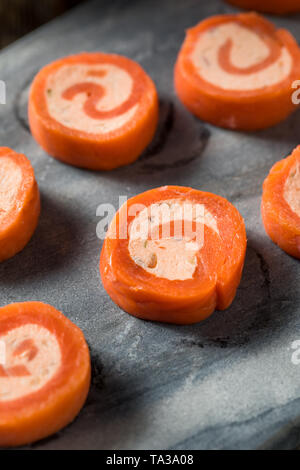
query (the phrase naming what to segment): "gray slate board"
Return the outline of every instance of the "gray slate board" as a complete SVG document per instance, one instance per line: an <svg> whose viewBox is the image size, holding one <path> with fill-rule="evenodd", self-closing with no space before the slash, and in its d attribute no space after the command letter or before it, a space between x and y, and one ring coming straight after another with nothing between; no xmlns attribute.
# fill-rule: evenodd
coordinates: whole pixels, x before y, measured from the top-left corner
<svg viewBox="0 0 300 470"><path fill-rule="evenodd" d="M55 436L32 446L38 449L148 449L241 449L262 447L293 448L300 442L300 368L291 363L291 343L300 338L300 263L285 254L265 235L260 216L261 185L272 164L287 155L300 141L300 112L275 128L253 134L236 133L219 129L196 120L181 106L174 93L172 83L174 62L186 29L209 15L236 11L221 1L175 0L111 0L88 3L34 32L0 53L0 78L7 83L7 104L0 106L0 144L25 153L33 164L42 195L42 213L39 226L32 240L23 252L0 266L0 304L30 300L40 300L54 305L82 328L90 346L93 359L93 384L86 406L73 424ZM102 242L96 238L96 207L104 201L117 205L119 195L131 196L148 189L167 184L186 185L220 194L235 204L245 218L249 242L243 279L235 301L229 310L217 313L200 325L180 327L140 321L124 313L112 303L101 284L97 266ZM48 157L33 140L27 128L26 108L28 84L39 68L56 58L84 50L99 50L127 55L140 63L156 82L161 101L161 123L155 141L136 164L107 173L89 172L64 165ZM276 24L288 28L300 42L300 16L273 19Z"/></svg>

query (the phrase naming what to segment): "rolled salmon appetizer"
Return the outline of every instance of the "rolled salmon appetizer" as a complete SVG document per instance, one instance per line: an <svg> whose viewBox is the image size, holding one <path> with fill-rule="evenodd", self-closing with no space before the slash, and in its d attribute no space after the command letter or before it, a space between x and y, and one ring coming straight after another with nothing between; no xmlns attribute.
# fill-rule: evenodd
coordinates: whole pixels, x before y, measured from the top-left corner
<svg viewBox="0 0 300 470"><path fill-rule="evenodd" d="M293 13L300 12L300 0L226 0L231 4L238 7L272 14L276 14L280 15Z"/></svg>
<svg viewBox="0 0 300 470"><path fill-rule="evenodd" d="M40 199L38 186L35 178L34 171L29 160L22 154L17 153L10 149L5 147L0 147L0 262L12 257L23 249L27 244L31 238L37 226L40 212Z"/></svg>
<svg viewBox="0 0 300 470"><path fill-rule="evenodd" d="M187 108L199 118L217 126L236 130L253 131L273 126L283 120L298 107L292 101L292 84L300 75L300 50L293 36L286 30L277 30L273 24L255 13L247 13L236 15L220 15L206 19L188 31L175 66L175 88L180 99Z"/></svg>
<svg viewBox="0 0 300 470"><path fill-rule="evenodd" d="M224 198L213 194L178 186L166 186L148 191L130 199L117 213L110 226L102 250L100 260L100 269L103 285L113 301L127 312L142 319L179 324L192 324L205 319L216 309L223 310L230 306L235 296L242 272L246 248L246 235L244 222L238 210Z"/></svg>
<svg viewBox="0 0 300 470"><path fill-rule="evenodd" d="M272 168L263 185L262 210L262 217L266 231L274 243L275 243L286 252L292 256L300 259L300 146L298 146L290 156L276 163Z"/></svg>
<svg viewBox="0 0 300 470"><path fill-rule="evenodd" d="M119 55L99 53L83 53L58 60L44 67L36 76L31 87L29 99L29 121L32 135L47 153L66 163L80 167L97 170L109 170L135 161L150 142L156 130L158 119L158 98L154 83L141 67L134 61Z"/></svg>
<svg viewBox="0 0 300 470"><path fill-rule="evenodd" d="M0 368L0 447L7 447L25 445L46 437L60 430L74 419L82 407L86 399L90 384L90 357L88 347L81 330L56 309L39 301L13 304L0 308L0 341L2 353Z"/></svg>

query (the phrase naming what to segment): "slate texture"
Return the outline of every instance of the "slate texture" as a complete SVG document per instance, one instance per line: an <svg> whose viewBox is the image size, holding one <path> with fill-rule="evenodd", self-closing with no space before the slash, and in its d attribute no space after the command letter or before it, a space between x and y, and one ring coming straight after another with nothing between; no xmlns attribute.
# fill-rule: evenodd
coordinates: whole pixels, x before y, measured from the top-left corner
<svg viewBox="0 0 300 470"><path fill-rule="evenodd" d="M39 226L31 242L21 254L0 265L0 304L30 300L40 300L54 305L82 328L90 345L93 362L93 384L86 406L73 424L55 436L32 446L36 449L208 449L293 448L300 442L300 367L292 364L292 342L300 338L300 262L292 259L271 243L264 231L260 216L261 185L272 164L287 155L300 141L300 112L274 128L254 134L239 133L219 129L196 120L180 105L173 90L173 66L186 28L213 14L237 11L221 1L179 0L92 1L32 33L0 53L0 78L7 84L7 105L0 105L0 144L25 153L33 164L42 195L42 212ZM220 194L235 204L245 218L249 242L243 279L233 306L225 312L216 312L209 320L194 326L180 327L140 321L126 314L113 304L101 285L98 269L98 262L102 242L96 237L96 210L99 203L108 202L118 207L118 195L131 196L148 189L167 184L186 185ZM155 141L135 164L107 173L88 172L62 164L47 156L33 140L28 130L26 112L28 85L39 68L59 57L84 50L99 50L127 55L141 64L156 82L161 102L161 122ZM300 42L300 16L273 18L277 25L288 28Z"/></svg>

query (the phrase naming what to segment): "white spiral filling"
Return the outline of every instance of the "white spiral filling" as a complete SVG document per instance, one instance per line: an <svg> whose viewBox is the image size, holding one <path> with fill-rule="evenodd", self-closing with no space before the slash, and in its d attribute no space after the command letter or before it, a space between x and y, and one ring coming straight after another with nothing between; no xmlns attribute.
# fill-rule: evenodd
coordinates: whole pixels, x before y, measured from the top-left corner
<svg viewBox="0 0 300 470"><path fill-rule="evenodd" d="M197 254L204 244L204 225L210 227L215 233L219 234L216 218L201 204L187 203L180 200L166 200L157 204L153 204L140 211L133 221L130 230L128 249L131 257L134 262L148 272L158 277L170 280L186 280L192 278L197 267ZM191 222L197 222L197 230L194 234ZM172 222L174 227L172 232Z"/></svg>
<svg viewBox="0 0 300 470"><path fill-rule="evenodd" d="M0 222L10 211L13 207L16 201L16 198L22 182L22 172L20 168L13 160L8 157L1 157L0 160Z"/></svg>
<svg viewBox="0 0 300 470"><path fill-rule="evenodd" d="M284 197L293 212L295 212L300 218L300 162L297 162L291 170L289 175L286 181L284 191Z"/></svg>
<svg viewBox="0 0 300 470"><path fill-rule="evenodd" d="M61 364L61 354L60 347L56 338L48 329L34 324L28 324L11 330L6 334L0 336L1 344L5 346L1 348L3 363L1 367L4 372L7 376L0 375L0 402L4 402L14 400L20 398L37 391L43 387L54 375L58 370ZM15 367L27 370L27 374L22 376L18 376ZM19 352L17 349L28 342L30 343Z"/></svg>
<svg viewBox="0 0 300 470"><path fill-rule="evenodd" d="M254 73L246 74L231 74L221 68L218 57L220 49L229 38L233 41L233 45L231 53L231 64L237 67L246 69L251 66L258 65L268 57L270 52L269 48L261 37L253 31L234 22L229 22L212 28L200 34L197 42L191 55L191 59L196 68L199 75L205 80L216 87L228 90L251 91L278 84L288 77L292 69L292 58L288 50L284 47L282 47L280 56L277 61L263 69Z"/></svg>
<svg viewBox="0 0 300 470"><path fill-rule="evenodd" d="M53 74L48 77L45 92L46 100L50 116L63 125L71 129L88 133L97 134L104 134L119 129L131 120L137 111L138 103L122 114L113 117L101 119L95 119L89 116L83 108L84 104L87 99L87 93L79 93L71 100L65 99L62 95L69 88L79 83L88 82L100 85L105 88L105 94L96 106L99 111L110 111L122 105L129 97L131 93L133 85L133 79L127 71L115 65L111 64L91 65L78 64L76 65L66 65L61 67ZM105 71L105 75L101 76L93 75L89 74L89 72Z"/></svg>

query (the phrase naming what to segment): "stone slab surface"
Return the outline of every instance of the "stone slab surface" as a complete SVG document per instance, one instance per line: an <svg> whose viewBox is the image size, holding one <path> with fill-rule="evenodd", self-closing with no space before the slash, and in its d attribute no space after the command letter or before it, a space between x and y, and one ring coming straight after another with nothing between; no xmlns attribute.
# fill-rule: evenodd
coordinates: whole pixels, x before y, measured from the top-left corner
<svg viewBox="0 0 300 470"><path fill-rule="evenodd" d="M221 130L196 120L180 105L173 90L173 65L186 28L213 14L237 11L221 1L179 0L92 1L32 33L0 53L0 78L7 83L7 105L0 105L0 144L25 153L34 166L42 197L42 212L39 226L31 242L21 254L0 265L0 304L30 300L40 300L54 305L82 328L90 345L93 361L93 384L86 406L73 424L58 434L31 447L38 449L202 449L293 448L300 442L300 368L291 363L291 343L300 338L300 264L275 247L265 234L260 217L261 184L273 163L287 155L300 141L300 112L276 127L259 133L249 134ZM235 204L245 218L249 242L243 279L233 306L225 312L216 312L209 320L194 326L180 327L140 321L124 313L112 303L102 287L98 271L99 256L102 242L96 237L96 208L100 203L109 202L117 207L119 195L131 196L148 189L167 184L186 185L220 194ZM99 50L127 55L140 63L156 82L161 102L161 116L159 130L153 143L136 164L107 173L98 173L72 168L49 158L33 140L28 129L26 113L28 85L39 68L59 57L83 50ZM274 18L275 24L288 28L300 42L300 16Z"/></svg>

